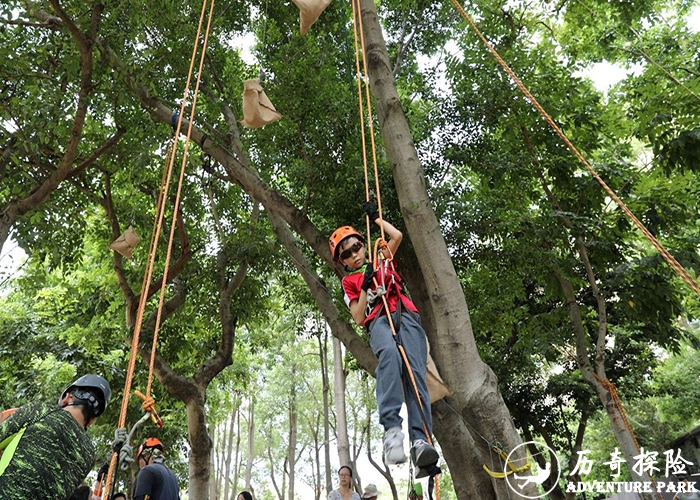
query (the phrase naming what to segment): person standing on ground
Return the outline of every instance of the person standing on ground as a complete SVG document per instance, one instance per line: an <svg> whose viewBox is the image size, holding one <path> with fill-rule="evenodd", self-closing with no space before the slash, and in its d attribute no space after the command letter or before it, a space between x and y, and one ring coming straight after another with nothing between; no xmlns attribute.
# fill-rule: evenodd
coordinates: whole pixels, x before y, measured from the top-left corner
<svg viewBox="0 0 700 500"><path fill-rule="evenodd" d="M111 397L111 390L108 381L99 375L87 374L72 382L62 393L57 405L44 402L31 403L21 407L0 425L0 441L4 449L0 465L0 495L3 500L64 500L76 491L93 467L95 458L95 448L87 430L106 409Z"/></svg>
<svg viewBox="0 0 700 500"><path fill-rule="evenodd" d="M691 484L689 476L686 475L680 479L678 484L679 488L677 489L683 488L684 492L680 492L676 494L673 498L673 500L700 500L700 492L698 492L694 486L695 482Z"/></svg>
<svg viewBox="0 0 700 500"><path fill-rule="evenodd" d="M336 490L332 490L328 495L327 499L330 500L362 500L361 499L358 493L352 490L353 471L349 466L345 465L340 467L338 472L340 485Z"/></svg>
<svg viewBox="0 0 700 500"><path fill-rule="evenodd" d="M362 497L363 500L376 500L379 495L376 485L372 484L368 484L365 488Z"/></svg>
<svg viewBox="0 0 700 500"><path fill-rule="evenodd" d="M135 482L133 500L179 500L179 487L177 477L164 463L164 446L159 439L153 437L145 439L138 449L137 458L140 469Z"/></svg>

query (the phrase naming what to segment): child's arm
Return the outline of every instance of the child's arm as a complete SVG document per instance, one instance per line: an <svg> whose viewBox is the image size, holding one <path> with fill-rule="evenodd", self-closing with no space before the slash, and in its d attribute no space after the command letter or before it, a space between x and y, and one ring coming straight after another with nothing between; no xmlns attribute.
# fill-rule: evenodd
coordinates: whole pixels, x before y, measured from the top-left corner
<svg viewBox="0 0 700 500"><path fill-rule="evenodd" d="M379 218L379 213L374 203L367 200L363 205L363 210L369 218L372 221L383 229L388 240L387 243L392 254L395 254L402 240L402 233L390 223ZM367 248L368 256L373 252L373 248Z"/></svg>
<svg viewBox="0 0 700 500"><path fill-rule="evenodd" d="M382 227L381 224L383 221L383 228L385 233L388 238L387 244L392 253L392 255L395 254L402 240L403 235L400 231L386 220L376 219L375 222L378 226Z"/></svg>
<svg viewBox="0 0 700 500"><path fill-rule="evenodd" d="M349 296L358 298L352 298L349 303L349 307L353 318L359 326L363 326L366 318L367 296L367 291L373 284L375 280L375 272L372 263L367 262L361 286L360 284L359 297L354 293ZM349 298L346 289L346 297Z"/></svg>
<svg viewBox="0 0 700 500"><path fill-rule="evenodd" d="M367 292L363 291L362 292L359 299L351 302L349 306L351 314L355 322L360 326L364 326L364 322L366 318Z"/></svg>

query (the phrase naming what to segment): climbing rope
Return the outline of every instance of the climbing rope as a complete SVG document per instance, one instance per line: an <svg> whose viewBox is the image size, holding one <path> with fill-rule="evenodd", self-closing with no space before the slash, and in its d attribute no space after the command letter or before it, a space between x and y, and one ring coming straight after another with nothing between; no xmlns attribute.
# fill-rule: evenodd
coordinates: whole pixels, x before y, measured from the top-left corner
<svg viewBox="0 0 700 500"><path fill-rule="evenodd" d="M120 413L118 427L125 427L127 410L130 397L135 365L146 302L148 298L148 286L152 278L158 241L162 227L177 148L177 144L182 126L182 121L189 91L200 39L204 17L207 10L208 0L203 1L184 92L169 156L166 154L167 167L164 171L161 181L155 227L152 233L148 264L144 276L134 329L122 403ZM212 15L215 1L211 0L209 10L190 113L187 131L173 212L173 216L168 243L152 344L147 387L145 396L139 393L144 400L143 408L149 411L157 424L162 425L162 421L156 412L151 392L157 342L161 319L171 254L184 177L202 72L211 25ZM112 457L103 494L103 500L108 499L118 456L116 452Z"/></svg>
<svg viewBox="0 0 700 500"><path fill-rule="evenodd" d="M365 48L362 19L359 2L361 0L352 0L353 20L358 22L353 22L357 82L358 90L359 113L362 135L362 145L365 188L365 198L368 202L370 198L369 178L367 160L367 151L365 135L365 128L364 120L365 112L363 104L362 88L363 75L368 75L366 60L364 56L365 52ZM365 94L367 118L371 143L376 194L377 198L377 205L380 221L383 221L382 209L377 160L375 137L373 125L371 100L369 90L369 85L365 84ZM367 230L367 247L371 249L371 233L370 229L371 221L367 218L366 222ZM360 59L358 41L358 30L363 55L362 59L363 67L363 71L360 70ZM380 230L381 238L385 239L383 224L380 224Z"/></svg>
<svg viewBox="0 0 700 500"><path fill-rule="evenodd" d="M641 453L641 449L632 427L628 419L615 385L610 380L602 378L594 372L593 374L595 377L603 386L610 395L616 412L613 416L615 421L620 428L621 431L628 431L637 450L637 451ZM659 492L655 479L650 475L651 482L654 484L654 491ZM659 493L659 498L663 500L663 494Z"/></svg>
<svg viewBox="0 0 700 500"><path fill-rule="evenodd" d="M365 187L365 201L370 201L369 177L365 133L365 108L363 104L362 87L363 75L368 75L366 59L366 49L360 4L360 0L352 0L354 40L360 122L362 134L362 142L363 164ZM365 84L365 98L367 119L371 144L376 196L380 224L380 236L375 243L373 255L368 255L370 262L366 265L372 265L376 273L383 265L388 271L388 266L393 264L393 255L386 242L383 224L383 215L375 138L373 123L373 117L369 85ZM421 398L410 363L396 330L392 317L386 293L380 295L393 337L396 343L415 394L421 415L422 423L427 442L432 445L433 440L428 428L424 404ZM435 480L437 473L430 476L430 482L429 495L432 499L432 486L434 482L437 500L440 500L439 482ZM367 233L367 249L372 248L369 215L366 219ZM362 50L362 72L360 68L360 46ZM376 276L373 280L375 287L379 286ZM402 304L400 295L397 304Z"/></svg>
<svg viewBox="0 0 700 500"><path fill-rule="evenodd" d="M530 92L478 28L474 22L457 0L450 0L463 17L470 25L487 48L537 110L568 147L609 195L651 243L677 273L696 294L700 297L700 285L677 260L673 257L648 229L643 225L626 205L606 183L578 150Z"/></svg>

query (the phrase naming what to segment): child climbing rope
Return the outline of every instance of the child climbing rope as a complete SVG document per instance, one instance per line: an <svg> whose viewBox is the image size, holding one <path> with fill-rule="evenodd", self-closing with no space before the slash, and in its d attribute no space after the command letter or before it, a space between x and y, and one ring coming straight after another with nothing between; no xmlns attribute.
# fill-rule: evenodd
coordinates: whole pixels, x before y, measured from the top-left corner
<svg viewBox="0 0 700 500"><path fill-rule="evenodd" d="M394 269L392 262L383 262L375 272L374 264L366 262L365 238L351 226L343 226L334 231L329 240L329 246L335 260L344 265L347 274L342 281L345 301L349 307L353 318L358 324L367 328L370 336L370 345L379 362L376 371L376 395L380 421L385 430L384 443L385 462L391 465L406 462L403 444L402 419L399 413L405 397L408 413L409 435L412 444L410 452L413 463L418 469L416 477L425 477L440 472L436 465L440 455L429 443L432 432L430 401L426 381L427 341L417 308L404 292L399 275ZM367 201L362 208L371 220L383 229L388 238L386 253L394 254L401 243L402 233L390 223L381 219L375 206ZM419 402L398 348L399 341L405 351L420 398ZM395 340L381 295L386 297L397 335Z"/></svg>

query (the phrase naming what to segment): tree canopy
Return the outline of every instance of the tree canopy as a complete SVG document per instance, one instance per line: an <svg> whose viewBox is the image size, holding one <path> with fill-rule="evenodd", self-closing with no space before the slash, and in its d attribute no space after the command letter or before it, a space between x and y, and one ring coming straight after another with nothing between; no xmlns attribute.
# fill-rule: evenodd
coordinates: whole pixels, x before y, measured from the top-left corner
<svg viewBox="0 0 700 500"><path fill-rule="evenodd" d="M140 295L148 297L133 388L146 388L158 297L165 288L165 305L157 346L154 393L166 425L159 436L173 445L172 463L191 498L221 498L225 491L257 483L257 498L292 498L309 488L318 500L328 494L331 441L342 440L327 381L345 372L351 461L366 456L395 498L404 473L382 465L371 391L375 358L343 303L338 278L343 272L328 251L327 237L336 227L349 224L364 232L365 163L358 97L352 5L332 1L306 35L299 34L299 10L293 5L266 1L216 3L213 12L201 77L178 217L172 215L184 137L173 138L203 3L184 0L101 2L8 0L0 8L0 251L18 245L28 262L13 277L0 276L0 397L4 409L36 399L51 400L75 377L87 371L106 375L116 396L93 435L103 458L117 422ZM697 423L692 385L700 301L623 213L523 95L453 5L411 0L360 3L369 73L361 80L371 88L374 126L382 213L406 235L396 259L422 315L434 359L455 394L435 405L436 433L450 476L444 498L497 498L508 490L485 474L481 466L494 456L494 444L511 448L521 441L543 441L558 452L564 473L551 498L563 498L578 451L587 445L602 457L621 443L608 383L613 383L634 421L647 430L644 447L662 449ZM600 175L694 278L700 270L700 120L700 33L687 24L694 3L672 0L633 2L497 2L486 0L464 6L492 45ZM243 81L261 76L266 94L284 118L257 130L241 126ZM163 170L173 143L178 153L151 281L143 286ZM130 260L107 248L130 225L142 239ZM591 69L602 64L623 69L626 75L609 89L598 88ZM171 262L165 263L165 247L171 227L176 235ZM126 422L133 424L144 411L132 400ZM333 355L332 336L344 344L343 356ZM188 95L183 115L189 116L194 96Z"/></svg>

